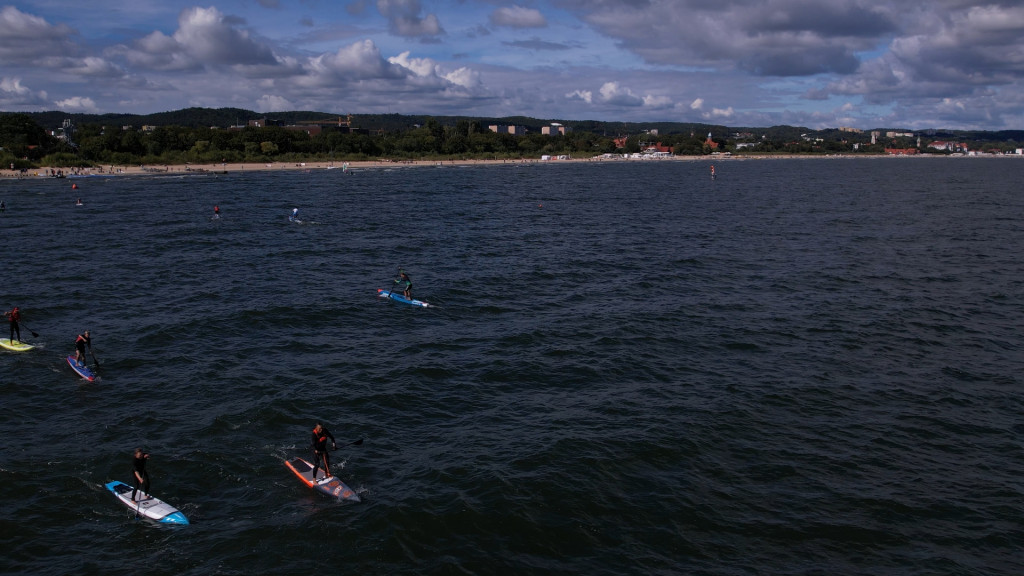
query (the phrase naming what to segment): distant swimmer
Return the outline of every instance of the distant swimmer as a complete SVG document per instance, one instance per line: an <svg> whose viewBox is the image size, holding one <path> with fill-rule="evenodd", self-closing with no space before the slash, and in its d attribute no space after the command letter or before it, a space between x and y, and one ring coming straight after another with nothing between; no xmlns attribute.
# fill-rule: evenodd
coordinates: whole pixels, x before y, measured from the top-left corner
<svg viewBox="0 0 1024 576"><path fill-rule="evenodd" d="M299 209L298 208L294 208L290 216L289 217L289 221L298 221L297 216L297 214Z"/></svg>
<svg viewBox="0 0 1024 576"><path fill-rule="evenodd" d="M710 175L712 179L715 179L716 177L716 173L714 165L711 165L710 168Z"/></svg>
<svg viewBox="0 0 1024 576"><path fill-rule="evenodd" d="M82 206L83 204L81 198L78 198L76 202L76 206Z"/></svg>
<svg viewBox="0 0 1024 576"><path fill-rule="evenodd" d="M5 211L6 209L6 205L4 201L0 201L0 213L6 212Z"/></svg>
<svg viewBox="0 0 1024 576"><path fill-rule="evenodd" d="M214 205L214 214L213 219L219 219L220 217L220 210L218 205Z"/></svg>

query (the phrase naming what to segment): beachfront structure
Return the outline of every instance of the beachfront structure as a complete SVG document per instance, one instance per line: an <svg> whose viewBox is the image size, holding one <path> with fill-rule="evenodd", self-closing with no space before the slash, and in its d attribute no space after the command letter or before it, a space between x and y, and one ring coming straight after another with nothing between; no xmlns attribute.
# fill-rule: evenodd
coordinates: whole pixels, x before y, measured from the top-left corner
<svg viewBox="0 0 1024 576"><path fill-rule="evenodd" d="M664 145L660 142L655 143L643 142L640 145L642 154L661 156L670 156L675 152L673 147Z"/></svg>
<svg viewBox="0 0 1024 576"><path fill-rule="evenodd" d="M938 150L943 150L956 153L964 153L968 152L968 148L967 143L947 141L934 141L928 144L929 149L930 148Z"/></svg>

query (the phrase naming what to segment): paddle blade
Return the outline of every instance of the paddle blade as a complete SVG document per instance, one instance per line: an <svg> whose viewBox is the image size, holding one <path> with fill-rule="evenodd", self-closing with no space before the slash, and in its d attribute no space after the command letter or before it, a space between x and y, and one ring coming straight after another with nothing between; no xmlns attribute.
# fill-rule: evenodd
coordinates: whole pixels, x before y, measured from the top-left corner
<svg viewBox="0 0 1024 576"><path fill-rule="evenodd" d="M363 439L360 439L352 443L354 445L362 445L363 443Z"/></svg>

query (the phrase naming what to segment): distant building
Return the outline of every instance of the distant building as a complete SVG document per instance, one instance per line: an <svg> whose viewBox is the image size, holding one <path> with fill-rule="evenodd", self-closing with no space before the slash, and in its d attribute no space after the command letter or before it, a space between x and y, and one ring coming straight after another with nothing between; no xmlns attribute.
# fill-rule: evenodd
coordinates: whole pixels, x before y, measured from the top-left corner
<svg viewBox="0 0 1024 576"><path fill-rule="evenodd" d="M541 133L544 135L548 135L559 134L564 135L571 130L571 129L559 123L552 123L548 126L541 127Z"/></svg>
<svg viewBox="0 0 1024 576"><path fill-rule="evenodd" d="M521 126L505 125L506 126L496 125L489 125L488 127L492 132L499 133L507 133L513 135L524 135L526 131L525 127Z"/></svg>
<svg viewBox="0 0 1024 576"><path fill-rule="evenodd" d="M709 132L706 139L705 144L713 151L718 149L718 143L713 141L711 132Z"/></svg>
<svg viewBox="0 0 1024 576"><path fill-rule="evenodd" d="M65 119L63 122L61 127L51 133L51 136L64 141L69 145L75 146L72 139L76 128L70 119Z"/></svg>
<svg viewBox="0 0 1024 576"><path fill-rule="evenodd" d="M299 132L299 131L307 133L311 137L319 135L323 132L323 128L321 125L313 124L307 125L289 125L281 127L285 130L294 131Z"/></svg>

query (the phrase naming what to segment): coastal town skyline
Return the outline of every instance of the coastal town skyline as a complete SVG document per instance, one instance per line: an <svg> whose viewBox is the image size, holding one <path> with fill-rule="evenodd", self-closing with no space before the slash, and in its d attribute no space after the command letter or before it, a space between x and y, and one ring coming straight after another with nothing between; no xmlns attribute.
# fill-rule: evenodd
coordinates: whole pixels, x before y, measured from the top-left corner
<svg viewBox="0 0 1024 576"><path fill-rule="evenodd" d="M535 2L381 0L329 3L316 0L222 0L210 5L179 1L122 3L103 0L84 5L63 0L0 3L0 110L15 112L61 110L70 113L151 113L190 107L239 107L265 113L293 110L503 117L510 116L632 122L690 122L738 126L899 127L910 129L1000 130L1024 128L1020 37L1024 37L1024 8L1009 2L806 0L704 3L660 0L625 2L608 0Z"/></svg>

